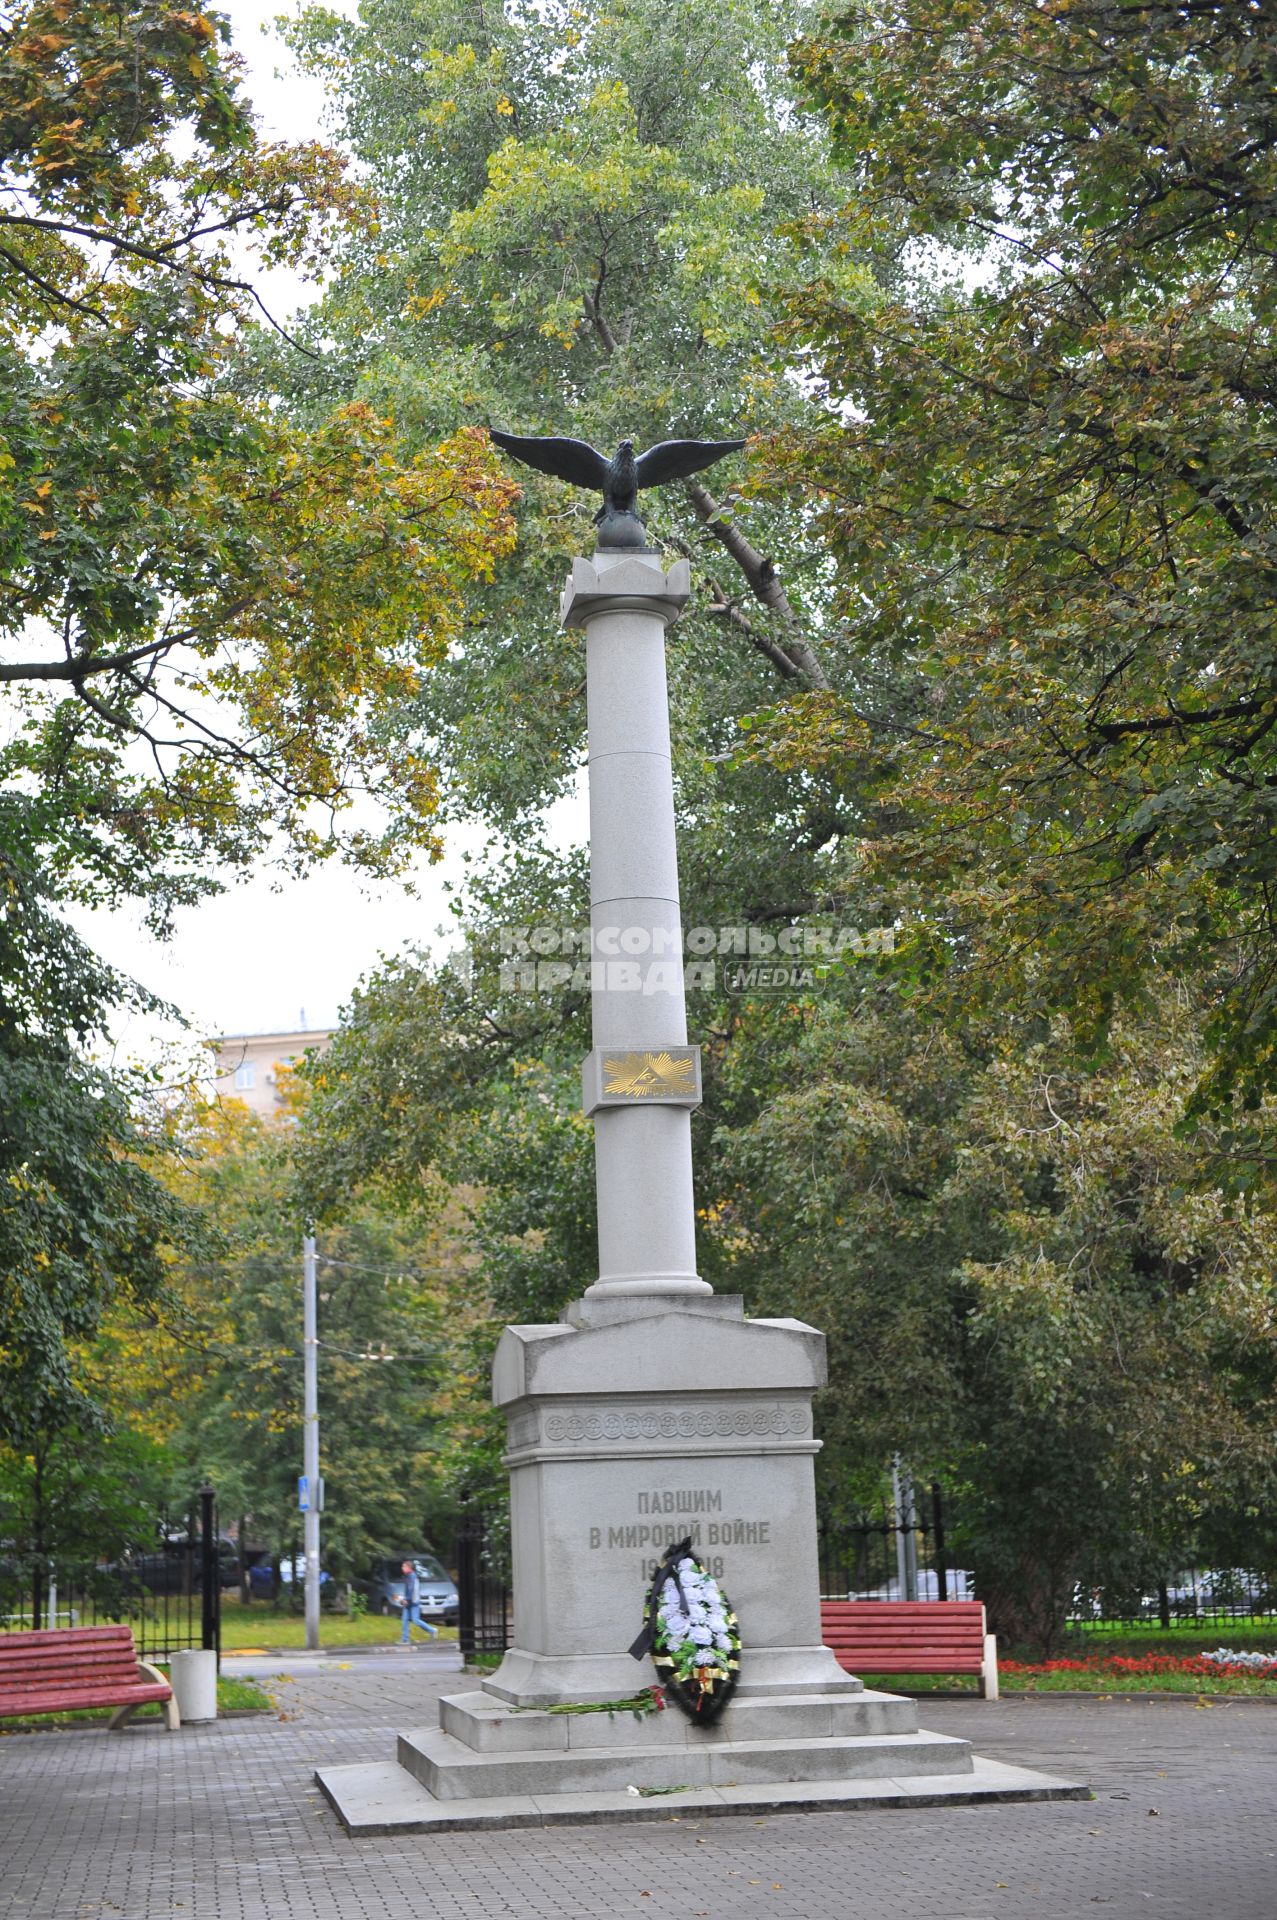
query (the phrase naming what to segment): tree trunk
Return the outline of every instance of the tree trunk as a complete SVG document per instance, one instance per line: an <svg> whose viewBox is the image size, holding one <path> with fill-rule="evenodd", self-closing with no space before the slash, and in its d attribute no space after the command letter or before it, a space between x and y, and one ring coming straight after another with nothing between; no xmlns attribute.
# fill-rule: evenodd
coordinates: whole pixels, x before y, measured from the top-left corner
<svg viewBox="0 0 1277 1920"><path fill-rule="evenodd" d="M982 1569L977 1559L974 1568L977 1592L986 1605L989 1630L996 1634L1003 1650L1026 1650L1040 1659L1050 1659L1058 1647L1065 1630L1072 1579L1069 1570L1049 1567L1027 1556L1015 1566Z"/></svg>

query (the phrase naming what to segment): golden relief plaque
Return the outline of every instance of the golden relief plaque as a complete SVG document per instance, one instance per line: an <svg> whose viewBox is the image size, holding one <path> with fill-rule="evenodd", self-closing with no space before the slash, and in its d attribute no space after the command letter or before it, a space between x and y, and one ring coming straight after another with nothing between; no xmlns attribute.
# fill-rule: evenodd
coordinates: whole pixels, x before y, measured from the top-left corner
<svg viewBox="0 0 1277 1920"><path fill-rule="evenodd" d="M657 1050L623 1051L596 1048L583 1063L583 1099L587 1115L601 1106L615 1106L633 1103L665 1103L693 1108L701 1102L699 1046L685 1045Z"/></svg>
<svg viewBox="0 0 1277 1920"><path fill-rule="evenodd" d="M678 1054L664 1051L659 1053L635 1052L620 1054L605 1054L603 1060L604 1094L633 1098L695 1094L695 1061L690 1053Z"/></svg>

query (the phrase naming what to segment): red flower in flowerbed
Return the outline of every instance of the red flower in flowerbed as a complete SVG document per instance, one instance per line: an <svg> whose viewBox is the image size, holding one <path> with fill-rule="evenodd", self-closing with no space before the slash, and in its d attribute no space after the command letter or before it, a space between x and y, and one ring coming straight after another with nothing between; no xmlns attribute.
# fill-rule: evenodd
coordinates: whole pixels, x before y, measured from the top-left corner
<svg viewBox="0 0 1277 1920"><path fill-rule="evenodd" d="M1035 1663L1025 1663L1006 1658L999 1661L1000 1672L1011 1675L1030 1676L1054 1673L1080 1673L1114 1677L1149 1676L1174 1673L1218 1678L1221 1670L1198 1655L1184 1656L1161 1653L1151 1653L1139 1656L1099 1655L1083 1659L1061 1658Z"/></svg>

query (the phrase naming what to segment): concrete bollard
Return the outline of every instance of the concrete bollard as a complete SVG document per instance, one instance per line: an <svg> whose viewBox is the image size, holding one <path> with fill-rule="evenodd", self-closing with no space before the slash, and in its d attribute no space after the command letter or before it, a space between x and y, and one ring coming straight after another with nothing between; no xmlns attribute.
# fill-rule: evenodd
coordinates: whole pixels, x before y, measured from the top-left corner
<svg viewBox="0 0 1277 1920"><path fill-rule="evenodd" d="M217 1713L217 1656L213 1651L183 1650L172 1653L170 1664L171 1683L182 1724L214 1721Z"/></svg>

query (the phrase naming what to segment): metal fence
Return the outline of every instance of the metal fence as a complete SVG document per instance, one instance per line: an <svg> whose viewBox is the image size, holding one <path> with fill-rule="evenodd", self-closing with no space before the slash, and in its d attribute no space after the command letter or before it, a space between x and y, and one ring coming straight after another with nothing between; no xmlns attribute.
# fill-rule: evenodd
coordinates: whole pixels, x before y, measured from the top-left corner
<svg viewBox="0 0 1277 1920"><path fill-rule="evenodd" d="M1068 1617L1069 1626L1085 1631L1142 1626L1169 1630L1179 1624L1230 1629L1246 1623L1277 1623L1277 1571L1229 1568L1199 1570L1190 1568L1138 1586L1078 1586L1074 1591Z"/></svg>
<svg viewBox="0 0 1277 1920"><path fill-rule="evenodd" d="M472 1510L461 1517L456 1538L457 1585L459 1614L458 1639L463 1659L478 1654L503 1653L512 1642L512 1596L503 1533L494 1526L490 1515Z"/></svg>
<svg viewBox="0 0 1277 1920"><path fill-rule="evenodd" d="M818 1535L821 1598L833 1600L963 1600L975 1597L971 1575L964 1569L954 1566L946 1544L944 1497L938 1484L914 1489L907 1481L896 1490L895 1500L835 1521L822 1522Z"/></svg>
<svg viewBox="0 0 1277 1920"><path fill-rule="evenodd" d="M0 1550L0 1632L124 1623L131 1627L140 1657L153 1662L190 1648L220 1651L220 1587L238 1577L238 1566L219 1535L215 1491L203 1488L188 1514L159 1514L153 1533L123 1548L109 1559L87 1560Z"/></svg>
<svg viewBox="0 0 1277 1920"><path fill-rule="evenodd" d="M915 1489L904 1476L880 1507L821 1524L819 1538L821 1598L942 1601L981 1598L975 1575L960 1565L962 1551L952 1552L949 1539L962 1536L939 1485ZM1277 1569L1193 1567L1190 1549L1179 1569L1132 1583L1079 1582L1070 1595L1065 1621L1071 1630L1085 1632L1144 1627L1169 1631L1179 1624L1230 1630L1248 1623L1277 1624Z"/></svg>

